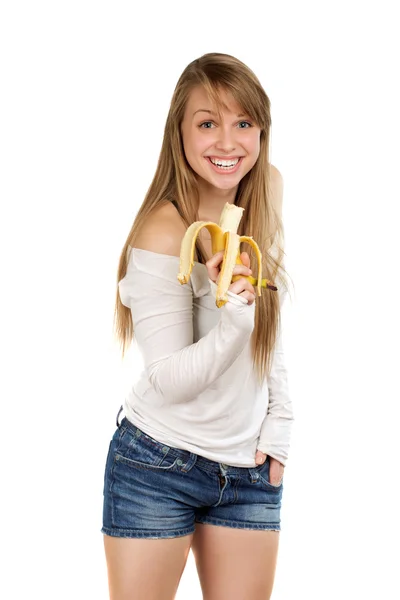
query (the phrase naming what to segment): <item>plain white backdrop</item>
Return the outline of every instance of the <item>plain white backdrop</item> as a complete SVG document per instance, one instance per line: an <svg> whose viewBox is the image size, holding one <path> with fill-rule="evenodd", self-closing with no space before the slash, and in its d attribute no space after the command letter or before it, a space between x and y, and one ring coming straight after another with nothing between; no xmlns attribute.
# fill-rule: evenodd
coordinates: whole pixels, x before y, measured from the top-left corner
<svg viewBox="0 0 400 600"><path fill-rule="evenodd" d="M108 599L106 566L101 532L103 475L108 444L114 431L116 413L141 367L140 357L131 349L123 364L112 331L117 265L123 244L155 171L170 101L178 77L189 62L207 52L227 52L242 60L257 74L272 103L271 160L284 178L283 214L286 238L286 267L295 287L284 312L286 356L296 420L285 478L280 545L273 600L399 599L398 575L399 499L398 489L399 323L399 148L398 29L394 15L395 2L178 2L17 2L3 3L0 10L1 228L2 301L1 452L2 563L1 596L10 600L32 597L48 600ZM193 557L190 553L176 599L202 599Z"/></svg>

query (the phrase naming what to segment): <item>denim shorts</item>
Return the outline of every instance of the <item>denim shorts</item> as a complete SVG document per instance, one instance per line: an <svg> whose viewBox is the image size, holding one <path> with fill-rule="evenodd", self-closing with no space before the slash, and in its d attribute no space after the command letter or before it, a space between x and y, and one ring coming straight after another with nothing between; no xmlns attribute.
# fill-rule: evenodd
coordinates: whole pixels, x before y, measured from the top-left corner
<svg viewBox="0 0 400 600"><path fill-rule="evenodd" d="M121 408L116 419L117 427L109 445L104 474L103 526L101 532L110 536L159 539L188 535L195 532L195 522L251 530L280 530L280 516L283 482L278 486L269 483L269 456L263 464L254 468L236 467L213 461L189 451L178 449L157 441L138 428L124 417L119 424L118 419Z"/></svg>

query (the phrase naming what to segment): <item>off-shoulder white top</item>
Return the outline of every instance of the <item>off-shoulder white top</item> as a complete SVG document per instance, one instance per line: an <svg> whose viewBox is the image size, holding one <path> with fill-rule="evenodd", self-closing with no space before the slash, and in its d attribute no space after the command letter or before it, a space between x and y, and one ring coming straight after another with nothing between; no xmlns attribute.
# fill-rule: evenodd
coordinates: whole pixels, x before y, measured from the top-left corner
<svg viewBox="0 0 400 600"><path fill-rule="evenodd" d="M228 291L229 300L221 309L215 305L217 285L209 279L206 266L195 261L189 282L183 285L178 282L179 257L132 248L126 275L119 283L119 291L122 303L131 309L136 343L144 361L144 369L124 400L123 407L127 419L155 439L165 444L193 452L211 460L238 467L255 467L255 453L259 449L285 464L287 459L293 418L292 404L289 397L281 331L277 340L271 374L261 387L258 383L253 369L250 348L250 339L254 326L255 302L251 305L241 296Z"/></svg>

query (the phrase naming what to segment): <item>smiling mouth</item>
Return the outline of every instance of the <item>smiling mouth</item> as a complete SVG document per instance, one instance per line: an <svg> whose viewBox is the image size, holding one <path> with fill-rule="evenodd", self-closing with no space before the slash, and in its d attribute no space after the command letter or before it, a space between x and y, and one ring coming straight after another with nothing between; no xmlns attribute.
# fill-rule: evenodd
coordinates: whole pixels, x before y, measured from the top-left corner
<svg viewBox="0 0 400 600"><path fill-rule="evenodd" d="M230 162L234 163L227 166L226 166L222 164L215 164L217 163L212 161L210 156L206 157L205 157L214 168L216 170L220 172L227 172L227 173L235 171L240 163L243 157L238 157L235 162L226 160L226 162ZM225 159L220 159L223 160Z"/></svg>

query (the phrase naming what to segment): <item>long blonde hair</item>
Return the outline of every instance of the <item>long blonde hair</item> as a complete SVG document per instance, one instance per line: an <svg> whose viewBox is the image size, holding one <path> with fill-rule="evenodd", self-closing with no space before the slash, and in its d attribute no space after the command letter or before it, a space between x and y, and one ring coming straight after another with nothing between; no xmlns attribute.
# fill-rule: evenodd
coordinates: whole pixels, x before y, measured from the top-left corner
<svg viewBox="0 0 400 600"><path fill-rule="evenodd" d="M127 346L133 341L134 327L130 309L121 303L118 287L118 282L126 275L131 249L135 244L136 236L152 211L169 201L173 201L186 227L198 219L199 197L196 175L186 159L182 144L181 127L188 98L192 88L202 85L220 117L222 104L219 94L220 89L230 92L236 101L261 129L259 157L253 167L240 181L234 203L245 209L238 230L238 234L252 236L259 246L263 256L263 276L273 280L278 288L287 287L283 264L283 249L284 235L282 217L272 204L271 197L269 147L271 120L269 99L255 74L243 63L232 55L217 53L208 53L193 61L184 69L175 88L166 122L161 150L155 174L142 204L135 218L119 259L114 319L115 334L122 347L122 358ZM260 384L270 372L275 344L280 324L280 297L282 290L278 292L262 288L262 297L256 296L255 324L251 340L252 347L253 365ZM240 249L249 253L252 272L257 273L257 262L252 248L246 242ZM199 239L196 244L196 260L204 264L207 256Z"/></svg>

